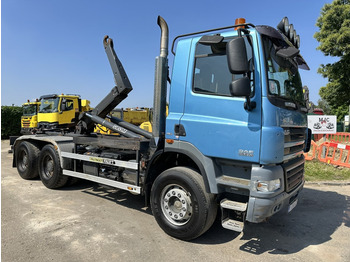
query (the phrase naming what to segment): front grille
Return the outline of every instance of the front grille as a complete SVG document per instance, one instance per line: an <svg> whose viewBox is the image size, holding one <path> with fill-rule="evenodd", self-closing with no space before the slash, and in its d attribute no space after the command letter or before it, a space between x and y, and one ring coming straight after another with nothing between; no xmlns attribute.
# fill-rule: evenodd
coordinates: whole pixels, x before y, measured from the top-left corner
<svg viewBox="0 0 350 262"><path fill-rule="evenodd" d="M283 161L289 160L302 154L303 153L304 145L306 137L306 129L304 128L289 127L285 127L284 130L284 156Z"/></svg>
<svg viewBox="0 0 350 262"><path fill-rule="evenodd" d="M302 183L304 179L304 164L305 160L303 155L301 156L296 158L282 165L284 172L285 178L286 192L290 192L292 191Z"/></svg>
<svg viewBox="0 0 350 262"><path fill-rule="evenodd" d="M30 120L23 120L22 125L23 123L23 127L28 127L29 129L30 124Z"/></svg>

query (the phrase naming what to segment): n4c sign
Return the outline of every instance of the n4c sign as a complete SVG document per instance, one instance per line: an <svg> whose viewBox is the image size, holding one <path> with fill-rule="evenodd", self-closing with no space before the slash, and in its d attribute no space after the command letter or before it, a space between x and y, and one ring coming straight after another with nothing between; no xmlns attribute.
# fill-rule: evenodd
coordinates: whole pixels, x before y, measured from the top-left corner
<svg viewBox="0 0 350 262"><path fill-rule="evenodd" d="M332 134L336 133L336 128L337 118L336 116L324 115L308 115L308 128L312 129L312 134Z"/></svg>

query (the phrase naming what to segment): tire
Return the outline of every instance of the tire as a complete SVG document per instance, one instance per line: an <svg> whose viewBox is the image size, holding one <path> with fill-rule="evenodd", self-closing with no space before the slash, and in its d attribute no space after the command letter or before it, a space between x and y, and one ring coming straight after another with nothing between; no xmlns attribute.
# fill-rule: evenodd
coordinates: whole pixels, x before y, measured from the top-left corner
<svg viewBox="0 0 350 262"><path fill-rule="evenodd" d="M154 217L161 228L168 234L173 237L183 240L191 240L197 238L209 229L212 225L216 217L217 207L215 196L206 192L202 176L195 170L185 167L176 167L167 170L160 174L156 179L151 190L151 207Z"/></svg>
<svg viewBox="0 0 350 262"><path fill-rule="evenodd" d="M38 171L38 157L40 152L38 148L33 144L27 141L23 141L16 150L16 166L19 174L23 179L30 180L38 177L39 176Z"/></svg>
<svg viewBox="0 0 350 262"><path fill-rule="evenodd" d="M51 144L48 144L43 147L39 156L39 175L43 184L48 188L53 189L58 188L63 186L67 183L68 177L63 175L59 156L57 152Z"/></svg>

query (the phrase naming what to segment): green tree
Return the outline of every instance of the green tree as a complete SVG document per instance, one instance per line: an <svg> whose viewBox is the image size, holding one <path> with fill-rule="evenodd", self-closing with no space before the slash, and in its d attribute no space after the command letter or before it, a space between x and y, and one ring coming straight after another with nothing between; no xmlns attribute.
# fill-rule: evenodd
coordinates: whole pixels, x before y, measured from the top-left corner
<svg viewBox="0 0 350 262"><path fill-rule="evenodd" d="M316 24L319 28L319 32L316 32L314 36L320 44L317 49L321 51L327 56L339 57L339 61L335 62L336 63L321 64L318 71L323 77L328 78L328 84L320 89L319 93L322 99L327 101L331 107L332 113L337 115L339 119L343 119L346 112L345 108L347 108L350 104L350 0L336 0L329 4L325 4L318 19Z"/></svg>
<svg viewBox="0 0 350 262"><path fill-rule="evenodd" d="M321 108L323 111L325 115L331 115L332 113L331 107L330 106L327 101L323 99L319 99L318 102L317 108Z"/></svg>
<svg viewBox="0 0 350 262"><path fill-rule="evenodd" d="M1 106L1 139L8 139L10 135L11 136L15 136L20 135L21 125L22 107L14 106Z"/></svg>

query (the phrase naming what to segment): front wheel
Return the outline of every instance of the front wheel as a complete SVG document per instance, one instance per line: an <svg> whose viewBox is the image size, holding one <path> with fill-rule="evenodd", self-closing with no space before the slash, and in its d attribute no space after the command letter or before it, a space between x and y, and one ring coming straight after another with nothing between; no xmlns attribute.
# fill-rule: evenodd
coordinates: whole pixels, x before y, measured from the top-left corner
<svg viewBox="0 0 350 262"><path fill-rule="evenodd" d="M60 165L60 161L59 156L53 145L49 144L44 146L40 154L39 159L39 174L42 182L46 187L51 189L58 188L63 186L67 183L68 177L62 174L62 169Z"/></svg>
<svg viewBox="0 0 350 262"><path fill-rule="evenodd" d="M217 210L217 206L214 195L206 193L202 176L195 170L185 167L176 167L167 170L158 176L153 185L151 191L151 206L154 217L161 228L168 234L176 238L184 240L190 240L198 237L208 230L215 220Z"/></svg>

